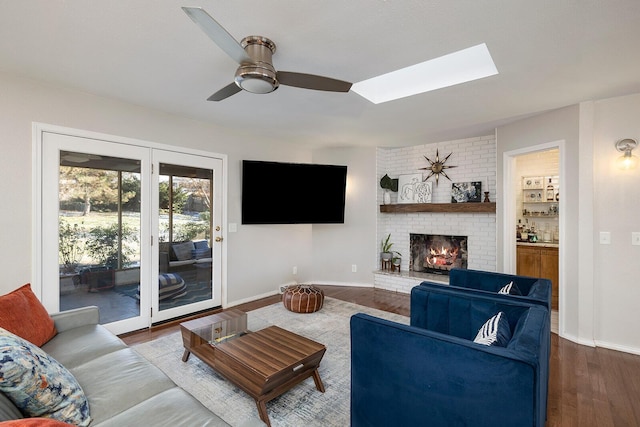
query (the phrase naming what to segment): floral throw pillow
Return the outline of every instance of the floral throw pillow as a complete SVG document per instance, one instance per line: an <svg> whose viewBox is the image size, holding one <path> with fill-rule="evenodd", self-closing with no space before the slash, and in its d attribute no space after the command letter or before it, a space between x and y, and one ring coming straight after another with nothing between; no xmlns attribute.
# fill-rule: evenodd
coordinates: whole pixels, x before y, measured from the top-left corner
<svg viewBox="0 0 640 427"><path fill-rule="evenodd" d="M26 417L42 417L49 418L79 426L88 426L91 421L88 402L82 389L71 373L62 365L38 347L0 327L0 391L6 395Z"/></svg>

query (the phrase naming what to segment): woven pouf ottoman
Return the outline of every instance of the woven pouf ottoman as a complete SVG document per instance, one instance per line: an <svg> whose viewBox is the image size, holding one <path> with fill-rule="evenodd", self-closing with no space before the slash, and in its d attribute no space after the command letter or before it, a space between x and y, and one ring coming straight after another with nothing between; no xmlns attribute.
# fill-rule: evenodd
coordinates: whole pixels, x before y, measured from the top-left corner
<svg viewBox="0 0 640 427"><path fill-rule="evenodd" d="M322 290L310 285L296 285L288 287L284 292L282 299L284 306L290 311L298 313L310 313L318 311L322 308L324 300L324 294Z"/></svg>

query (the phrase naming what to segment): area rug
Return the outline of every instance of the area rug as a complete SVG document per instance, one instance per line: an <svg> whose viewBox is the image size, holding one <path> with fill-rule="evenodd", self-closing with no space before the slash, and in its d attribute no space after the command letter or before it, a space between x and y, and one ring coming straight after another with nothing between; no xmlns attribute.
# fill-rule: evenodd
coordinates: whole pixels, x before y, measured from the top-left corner
<svg viewBox="0 0 640 427"><path fill-rule="evenodd" d="M315 313L303 314L289 312L279 303L248 312L248 328L255 331L271 325L275 325L324 344L327 350L320 365L319 372L325 387L325 394L316 390L313 379L309 378L279 397L267 403L267 410L272 427L348 426L350 422L350 335L349 322L352 315L360 312L406 324L410 323L407 317L330 298L325 298L323 309ZM176 383L194 396L208 408L233 426L240 425L249 417L258 417L255 401L216 373L208 366L192 355L186 363L181 361L183 350L180 332L172 334L150 342L134 345L134 349L163 371Z"/></svg>

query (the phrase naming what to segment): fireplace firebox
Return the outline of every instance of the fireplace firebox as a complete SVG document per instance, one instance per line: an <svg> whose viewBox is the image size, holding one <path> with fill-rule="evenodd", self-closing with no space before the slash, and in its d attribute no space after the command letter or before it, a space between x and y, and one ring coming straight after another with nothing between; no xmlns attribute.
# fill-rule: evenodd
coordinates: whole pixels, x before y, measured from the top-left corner
<svg viewBox="0 0 640 427"><path fill-rule="evenodd" d="M410 233L410 245L411 257L409 261L409 270L419 272L447 275L452 268L467 268L468 253L467 242L467 236L454 236L422 234L416 234Z"/></svg>

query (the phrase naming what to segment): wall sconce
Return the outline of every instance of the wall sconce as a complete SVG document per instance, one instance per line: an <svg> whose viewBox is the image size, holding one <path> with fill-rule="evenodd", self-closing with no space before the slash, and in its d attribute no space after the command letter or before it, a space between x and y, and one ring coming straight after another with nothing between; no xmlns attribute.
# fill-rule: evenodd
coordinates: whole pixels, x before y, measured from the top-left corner
<svg viewBox="0 0 640 427"><path fill-rule="evenodd" d="M632 150L636 148L638 144L636 140L628 138L622 139L616 142L615 146L618 151L624 153L623 156L619 157L616 161L618 168L625 170L635 169L637 167L639 162L637 157L632 154Z"/></svg>

